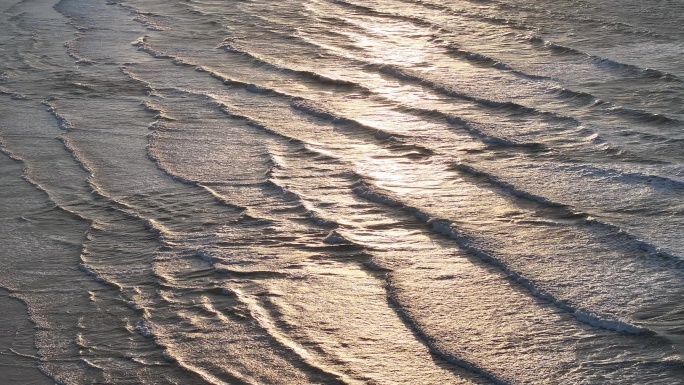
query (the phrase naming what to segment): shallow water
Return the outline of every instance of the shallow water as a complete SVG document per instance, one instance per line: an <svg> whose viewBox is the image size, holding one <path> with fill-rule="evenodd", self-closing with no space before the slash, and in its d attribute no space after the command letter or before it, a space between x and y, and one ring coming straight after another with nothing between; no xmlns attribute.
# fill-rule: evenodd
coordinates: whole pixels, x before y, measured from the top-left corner
<svg viewBox="0 0 684 385"><path fill-rule="evenodd" d="M684 244L680 235L684 221L684 135L683 4L673 0L645 6L634 1L549 1L542 7L531 1L355 0L260 1L169 0L1 0L0 5L0 217L0 301L4 327L0 332L0 380L8 383L227 384L492 384L684 384Z"/></svg>

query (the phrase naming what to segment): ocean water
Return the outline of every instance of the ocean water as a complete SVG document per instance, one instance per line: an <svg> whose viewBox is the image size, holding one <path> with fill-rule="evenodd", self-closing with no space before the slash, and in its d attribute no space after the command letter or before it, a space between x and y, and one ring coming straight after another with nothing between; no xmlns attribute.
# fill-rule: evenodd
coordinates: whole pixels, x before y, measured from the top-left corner
<svg viewBox="0 0 684 385"><path fill-rule="evenodd" d="M485 0L0 0L0 384L684 384L684 9L682 1Z"/></svg>

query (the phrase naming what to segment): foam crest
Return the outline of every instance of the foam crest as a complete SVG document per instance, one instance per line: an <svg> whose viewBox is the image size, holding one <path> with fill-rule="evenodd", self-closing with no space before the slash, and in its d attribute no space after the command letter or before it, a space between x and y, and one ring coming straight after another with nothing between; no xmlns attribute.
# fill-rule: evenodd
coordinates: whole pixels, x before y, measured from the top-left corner
<svg viewBox="0 0 684 385"><path fill-rule="evenodd" d="M598 68L602 68L608 70L625 72L629 74L636 75L644 78L658 80L668 82L676 82L681 83L682 79L675 75L658 69L640 67L636 65L620 62L616 60L587 53L575 48L546 40L539 36L534 35L523 37L528 41L533 44L550 50L558 54L580 56L585 58L592 63Z"/></svg>
<svg viewBox="0 0 684 385"><path fill-rule="evenodd" d="M40 103L48 107L47 110L57 121L59 128L65 131L69 131L75 128L68 119L57 112L57 108L52 104L50 103L51 99L46 99Z"/></svg>

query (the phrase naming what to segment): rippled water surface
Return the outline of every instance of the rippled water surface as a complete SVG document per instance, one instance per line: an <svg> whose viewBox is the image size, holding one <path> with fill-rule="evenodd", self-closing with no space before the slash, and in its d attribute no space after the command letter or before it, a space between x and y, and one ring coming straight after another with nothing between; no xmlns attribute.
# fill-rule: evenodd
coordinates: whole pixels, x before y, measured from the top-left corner
<svg viewBox="0 0 684 385"><path fill-rule="evenodd" d="M672 0L647 3L637 1L423 0L0 0L0 384L684 384L684 103L684 2Z"/></svg>

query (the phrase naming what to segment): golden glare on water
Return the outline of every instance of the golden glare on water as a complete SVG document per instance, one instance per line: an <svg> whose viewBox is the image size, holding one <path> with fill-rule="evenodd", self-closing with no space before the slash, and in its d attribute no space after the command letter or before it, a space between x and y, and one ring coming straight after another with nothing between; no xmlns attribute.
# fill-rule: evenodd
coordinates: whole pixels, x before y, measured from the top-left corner
<svg viewBox="0 0 684 385"><path fill-rule="evenodd" d="M429 58L424 45L420 43L428 35L416 36L413 38L406 38L406 27L398 24L394 25L390 24L372 24L363 26L367 29L367 34L349 32L345 33L348 37L354 41L354 44L370 53L380 63L384 63L388 62L395 63L412 68L418 68L429 69L431 66ZM392 39L397 44L389 45L384 39ZM421 34L419 31L415 34Z"/></svg>

